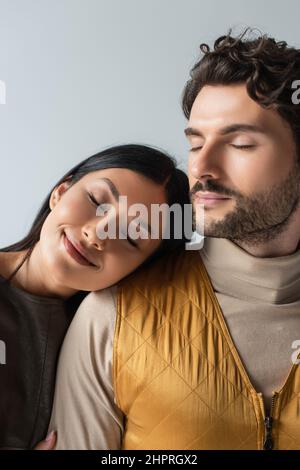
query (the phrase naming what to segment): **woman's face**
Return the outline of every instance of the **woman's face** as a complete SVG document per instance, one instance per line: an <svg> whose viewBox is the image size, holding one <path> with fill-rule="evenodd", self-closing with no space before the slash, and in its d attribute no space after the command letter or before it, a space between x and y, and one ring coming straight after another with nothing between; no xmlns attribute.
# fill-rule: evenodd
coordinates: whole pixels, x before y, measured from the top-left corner
<svg viewBox="0 0 300 470"><path fill-rule="evenodd" d="M53 190L50 200L51 212L45 221L41 231L39 246L39 253L42 258L42 265L46 272L51 273L52 281L68 288L78 290L94 291L105 288L114 284L134 270L160 246L163 227L160 222L158 228L159 238L151 238L150 233L146 239L119 238L120 207L117 196L127 196L127 208L137 203L142 204L147 208L149 218L144 221L151 225L151 204L162 204L167 202L164 187L133 171L120 168L113 168L95 171L84 176L76 183L72 185L67 181ZM109 226L108 221L113 212L97 215L97 207L101 204L110 204L115 210L116 238L98 238L100 228L105 232ZM127 223L122 232L126 237L129 224L138 217L142 218L139 214L129 215L127 209ZM84 258L79 254L75 247L83 254Z"/></svg>

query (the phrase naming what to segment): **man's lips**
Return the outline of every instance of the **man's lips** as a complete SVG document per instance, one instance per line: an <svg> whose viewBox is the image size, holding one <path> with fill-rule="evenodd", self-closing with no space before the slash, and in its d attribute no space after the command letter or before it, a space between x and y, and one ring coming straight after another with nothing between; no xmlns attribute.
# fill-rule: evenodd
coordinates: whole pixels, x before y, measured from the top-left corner
<svg viewBox="0 0 300 470"><path fill-rule="evenodd" d="M202 192L198 191L195 195L197 198L208 199L229 199L231 198L227 196L223 196L217 193L207 192Z"/></svg>
<svg viewBox="0 0 300 470"><path fill-rule="evenodd" d="M96 265L87 258L87 256L79 246L73 239L72 242L65 232L64 231L63 238L65 248L69 255L81 265L92 266L96 267Z"/></svg>
<svg viewBox="0 0 300 470"><path fill-rule="evenodd" d="M232 199L230 197L221 195L216 193L205 193L197 192L196 194L195 192L195 197L196 201L205 205L206 206L213 206L221 203L230 199Z"/></svg>

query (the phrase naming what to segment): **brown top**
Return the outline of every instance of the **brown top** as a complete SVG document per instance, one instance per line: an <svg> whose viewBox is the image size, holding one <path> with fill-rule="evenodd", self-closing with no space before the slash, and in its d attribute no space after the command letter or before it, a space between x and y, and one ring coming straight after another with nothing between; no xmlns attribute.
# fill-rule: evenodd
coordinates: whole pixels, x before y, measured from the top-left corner
<svg viewBox="0 0 300 470"><path fill-rule="evenodd" d="M52 404L57 360L60 347L69 324L83 297L83 293L77 294L66 301L62 299L34 295L12 285L9 281L0 275L0 340L2 345L0 363L0 448L11 448L24 449L31 448L39 441L45 438L49 422ZM18 267L13 274L17 272L24 260Z"/></svg>

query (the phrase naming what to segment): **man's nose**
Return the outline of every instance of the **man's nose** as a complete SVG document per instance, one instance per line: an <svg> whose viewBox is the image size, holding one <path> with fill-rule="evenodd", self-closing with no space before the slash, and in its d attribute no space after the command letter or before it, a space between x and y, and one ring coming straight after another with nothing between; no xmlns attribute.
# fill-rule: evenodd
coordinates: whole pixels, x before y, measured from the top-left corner
<svg viewBox="0 0 300 470"><path fill-rule="evenodd" d="M207 144L200 150L193 155L190 156L189 165L189 176L198 180L215 179L219 179L222 172L221 165L222 163L221 158L220 151L215 145Z"/></svg>

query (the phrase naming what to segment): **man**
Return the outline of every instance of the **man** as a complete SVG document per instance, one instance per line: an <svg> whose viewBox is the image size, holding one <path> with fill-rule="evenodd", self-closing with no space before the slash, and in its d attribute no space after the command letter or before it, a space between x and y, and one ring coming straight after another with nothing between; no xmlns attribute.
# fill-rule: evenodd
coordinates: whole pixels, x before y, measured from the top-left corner
<svg viewBox="0 0 300 470"><path fill-rule="evenodd" d="M163 259L110 289L89 295L82 304L70 328L63 347L58 370L56 394L50 428L58 432L57 449L300 449L300 372L297 361L292 361L294 346L300 338L300 205L300 167L299 163L300 107L292 102L293 82L300 77L300 51L265 36L253 39L242 36L235 38L229 35L217 39L212 50L206 45L201 46L202 56L193 69L183 95L183 110L189 121L185 132L190 145L189 172L191 200L205 205L205 245L199 252L187 251Z"/></svg>

